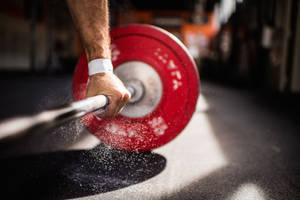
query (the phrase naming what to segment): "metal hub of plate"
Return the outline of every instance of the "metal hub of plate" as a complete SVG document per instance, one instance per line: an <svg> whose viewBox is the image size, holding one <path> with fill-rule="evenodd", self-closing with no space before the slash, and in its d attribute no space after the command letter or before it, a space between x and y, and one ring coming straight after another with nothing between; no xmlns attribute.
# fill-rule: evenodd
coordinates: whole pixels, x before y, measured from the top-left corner
<svg viewBox="0 0 300 200"><path fill-rule="evenodd" d="M157 72L149 65L143 62L137 61L130 61L121 64L114 69L115 74L122 80L126 87L130 87L134 88L134 93L130 101L121 112L121 115L128 117L136 118L143 117L149 114L154 111L161 99L162 93L162 84L159 76Z"/></svg>
<svg viewBox="0 0 300 200"><path fill-rule="evenodd" d="M163 145L175 138L186 126L194 112L199 92L199 78L195 63L183 45L176 37L161 29L150 25L130 25L117 28L111 30L111 34L112 60L115 72L130 90L135 92L133 98L119 115L114 118L104 119L99 119L92 113L83 117L82 121L86 125L87 129L103 142L113 147L120 149L134 151L147 151ZM88 69L86 57L84 54L79 61L74 75L73 92L75 100L84 99L86 96L86 90L88 79Z"/></svg>
<svg viewBox="0 0 300 200"><path fill-rule="evenodd" d="M145 91L145 88L142 82L136 79L133 79L125 83L126 87L131 94L131 98L129 99L128 103L135 103L142 99L144 95Z"/></svg>

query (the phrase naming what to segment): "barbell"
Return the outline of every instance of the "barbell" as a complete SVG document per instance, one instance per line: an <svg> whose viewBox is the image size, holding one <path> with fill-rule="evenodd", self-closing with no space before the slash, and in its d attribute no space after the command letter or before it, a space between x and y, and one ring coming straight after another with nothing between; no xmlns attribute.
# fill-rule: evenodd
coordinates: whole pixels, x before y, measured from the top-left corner
<svg viewBox="0 0 300 200"><path fill-rule="evenodd" d="M73 82L73 90L74 102L68 105L41 112L34 115L10 119L5 121L0 124L0 139L5 139L21 135L37 128L47 128L69 120L80 117L87 129L104 143L118 149L133 151L147 151L161 146L167 143L173 139L182 131L189 121L194 112L199 92L199 78L196 66L192 58L183 44L172 34L160 28L150 25L133 24L112 29L110 33L111 37L111 52L114 69L114 73L121 79L126 87L130 92L132 96L126 106L116 117L103 119L98 118L94 111L104 110L108 103L107 97L100 95L94 97L86 98L86 92L88 80L88 65L85 53L81 56L75 70Z"/></svg>

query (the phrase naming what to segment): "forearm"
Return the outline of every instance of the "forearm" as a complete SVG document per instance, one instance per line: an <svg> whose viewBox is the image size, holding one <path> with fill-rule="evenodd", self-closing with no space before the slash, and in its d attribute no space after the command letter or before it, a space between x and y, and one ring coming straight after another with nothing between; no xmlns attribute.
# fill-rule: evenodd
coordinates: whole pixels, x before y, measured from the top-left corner
<svg viewBox="0 0 300 200"><path fill-rule="evenodd" d="M109 23L108 8L108 4L107 0L67 0L68 5L74 22L77 29L79 33L83 47L87 56L88 61L98 58L110 58L110 50Z"/></svg>

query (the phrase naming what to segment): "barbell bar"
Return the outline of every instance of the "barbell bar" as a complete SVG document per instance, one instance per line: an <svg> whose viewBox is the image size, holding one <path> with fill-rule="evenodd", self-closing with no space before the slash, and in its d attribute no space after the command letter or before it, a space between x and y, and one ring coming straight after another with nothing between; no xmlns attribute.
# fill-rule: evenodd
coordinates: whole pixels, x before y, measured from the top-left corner
<svg viewBox="0 0 300 200"><path fill-rule="evenodd" d="M86 99L71 103L67 105L57 107L52 109L46 110L36 114L25 116L13 118L4 121L0 123L0 140L4 139L9 140L16 138L33 131L36 129L46 129L55 126L73 119L81 117L87 114L87 113L101 109L104 110L108 103L108 98L103 95L97 95L97 96L86 98Z"/></svg>

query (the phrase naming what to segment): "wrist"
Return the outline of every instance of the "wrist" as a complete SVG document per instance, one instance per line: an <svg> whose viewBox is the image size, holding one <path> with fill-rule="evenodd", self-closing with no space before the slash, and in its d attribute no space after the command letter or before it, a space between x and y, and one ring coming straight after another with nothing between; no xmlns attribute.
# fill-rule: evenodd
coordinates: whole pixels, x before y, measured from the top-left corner
<svg viewBox="0 0 300 200"><path fill-rule="evenodd" d="M92 76L96 74L107 73L113 73L113 66L111 60L106 58L100 58L92 60L88 63L88 70L89 76Z"/></svg>
<svg viewBox="0 0 300 200"><path fill-rule="evenodd" d="M111 53L109 47L105 48L107 49L102 49L99 47L95 48L97 47L91 49L91 46L90 49L86 49L85 51L88 62L89 62L96 59L103 58L107 59L111 59Z"/></svg>
<svg viewBox="0 0 300 200"><path fill-rule="evenodd" d="M99 38L95 38L91 41L84 41L83 44L86 55L88 62L89 62L95 59L101 58L105 58L109 59L111 58L110 41L108 38L104 40ZM97 41L99 42L94 42Z"/></svg>

